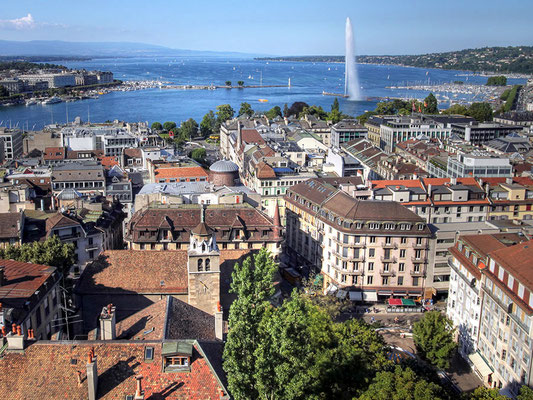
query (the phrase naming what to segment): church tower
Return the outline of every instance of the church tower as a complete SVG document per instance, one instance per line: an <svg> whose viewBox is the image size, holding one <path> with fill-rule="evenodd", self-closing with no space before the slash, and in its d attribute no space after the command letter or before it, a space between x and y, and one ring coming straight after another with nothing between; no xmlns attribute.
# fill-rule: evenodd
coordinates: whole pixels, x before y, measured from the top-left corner
<svg viewBox="0 0 533 400"><path fill-rule="evenodd" d="M209 314L214 315L217 310L220 299L220 252L216 242L215 232L205 223L205 205L201 204L201 219L199 224L190 231L190 242L188 250L188 303L193 306L198 308Z"/></svg>

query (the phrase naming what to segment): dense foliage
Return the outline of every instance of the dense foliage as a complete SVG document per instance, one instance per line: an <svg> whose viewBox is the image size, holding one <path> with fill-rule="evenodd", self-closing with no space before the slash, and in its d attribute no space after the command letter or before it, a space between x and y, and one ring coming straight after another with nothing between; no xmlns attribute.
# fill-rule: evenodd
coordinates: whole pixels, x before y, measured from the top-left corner
<svg viewBox="0 0 533 400"><path fill-rule="evenodd" d="M216 112L217 117L215 127L215 132L219 132L222 123L233 118L235 112L231 106L231 105L227 104L223 104L216 107L217 111Z"/></svg>
<svg viewBox="0 0 533 400"><path fill-rule="evenodd" d="M450 107L442 112L443 114L452 115L461 115L470 116L480 122L488 121L492 121L493 117L493 111L491 106L487 103L472 103L469 107L459 104L455 104Z"/></svg>
<svg viewBox="0 0 533 400"><path fill-rule="evenodd" d="M453 334L454 331L452 322L444 315L437 311L431 311L424 314L422 318L413 325L413 339L417 348L419 355L437 368L446 369L450 366L449 362L457 347L457 343L454 341Z"/></svg>
<svg viewBox="0 0 533 400"><path fill-rule="evenodd" d="M507 78L504 76L492 76L488 78L486 85L489 86L506 86L507 84Z"/></svg>
<svg viewBox="0 0 533 400"><path fill-rule="evenodd" d="M37 69L59 69L64 70L68 69L65 66L61 65L46 63L36 63L25 61L0 61L0 71L16 70L20 72L25 72Z"/></svg>
<svg viewBox="0 0 533 400"><path fill-rule="evenodd" d="M19 246L11 245L0 249L0 258L45 265L56 267L66 276L69 270L75 262L75 249L73 244L69 243L62 243L60 239L54 234L43 242L37 242L25 243Z"/></svg>
<svg viewBox="0 0 533 400"><path fill-rule="evenodd" d="M153 130L155 130L159 131L163 129L163 127L161 123L159 122L153 122L151 126L152 131Z"/></svg>
<svg viewBox="0 0 533 400"><path fill-rule="evenodd" d="M191 158L200 163L204 163L207 153L205 148L197 148L191 151Z"/></svg>
<svg viewBox="0 0 533 400"><path fill-rule="evenodd" d="M254 115L254 111L249 103L245 102L242 102L239 111L238 116L244 116L251 117Z"/></svg>
<svg viewBox="0 0 533 400"><path fill-rule="evenodd" d="M409 115L413 112L419 112L429 114L434 114L438 113L438 103L436 98L431 92L424 100L423 102L415 101L409 101L397 99L387 101L379 102L373 111L368 111L357 117L357 118L362 125L368 120L368 118L374 115Z"/></svg>
<svg viewBox="0 0 533 400"><path fill-rule="evenodd" d="M508 47L489 47L448 52L417 55L403 55L361 56L357 57L358 62L363 63L391 65L401 65L425 68L435 68L476 71L488 71L533 74L533 46L510 46ZM328 62L344 62L344 56L302 56L298 57L259 58L263 60L281 61Z"/></svg>
<svg viewBox="0 0 533 400"><path fill-rule="evenodd" d="M200 124L200 132L203 137L206 138L211 135L215 132L216 124L216 118L214 113L211 109L207 114L205 114Z"/></svg>

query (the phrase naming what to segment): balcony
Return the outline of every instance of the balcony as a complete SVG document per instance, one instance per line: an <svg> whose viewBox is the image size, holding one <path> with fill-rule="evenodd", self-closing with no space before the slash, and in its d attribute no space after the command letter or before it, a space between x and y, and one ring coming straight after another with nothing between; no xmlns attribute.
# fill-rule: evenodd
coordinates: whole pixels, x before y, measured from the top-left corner
<svg viewBox="0 0 533 400"><path fill-rule="evenodd" d="M397 274L394 271L390 270L382 270L384 269L380 270L380 275L385 276L394 276Z"/></svg>
<svg viewBox="0 0 533 400"><path fill-rule="evenodd" d="M381 262L397 263L397 258L392 256L381 256Z"/></svg>
<svg viewBox="0 0 533 400"><path fill-rule="evenodd" d="M411 276L420 277L425 276L425 269L421 269L423 270L414 271L416 270L411 270L410 273Z"/></svg>
<svg viewBox="0 0 533 400"><path fill-rule="evenodd" d="M345 273L349 275L354 275L359 276L364 275L364 271L363 269L360 269L356 270L343 270L343 273Z"/></svg>
<svg viewBox="0 0 533 400"><path fill-rule="evenodd" d="M417 258L415 257L411 257L411 261L416 264L427 264L428 262L426 257Z"/></svg>
<svg viewBox="0 0 533 400"><path fill-rule="evenodd" d="M429 245L427 244L429 243L423 243L417 244L419 243L413 243L412 246L415 249L420 249L427 250Z"/></svg>
<svg viewBox="0 0 533 400"><path fill-rule="evenodd" d="M398 249L398 244L395 242L391 243L386 243L382 244L382 248L393 249Z"/></svg>

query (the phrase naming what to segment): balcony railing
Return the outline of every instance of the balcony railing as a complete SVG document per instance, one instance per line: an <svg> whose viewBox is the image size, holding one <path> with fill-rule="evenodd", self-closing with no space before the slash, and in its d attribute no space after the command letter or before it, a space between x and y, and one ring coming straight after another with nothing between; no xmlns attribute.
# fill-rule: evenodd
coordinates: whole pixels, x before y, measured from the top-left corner
<svg viewBox="0 0 533 400"><path fill-rule="evenodd" d="M394 276L397 274L394 271L390 270L382 270L384 269L380 270L380 275L385 276Z"/></svg>
<svg viewBox="0 0 533 400"><path fill-rule="evenodd" d="M428 247L428 243L413 243L412 247L416 249L427 249Z"/></svg>
<svg viewBox="0 0 533 400"><path fill-rule="evenodd" d="M381 256L381 258L380 258L382 262L386 262L395 263L397 262L397 258L392 256Z"/></svg>
<svg viewBox="0 0 533 400"><path fill-rule="evenodd" d="M422 257L418 258L414 257L411 257L412 262L416 264L427 264L427 262L428 262L426 257Z"/></svg>
<svg viewBox="0 0 533 400"><path fill-rule="evenodd" d="M386 243L382 244L382 248L394 249L398 249L398 244L395 242L391 242L393 243Z"/></svg>
<svg viewBox="0 0 533 400"><path fill-rule="evenodd" d="M421 270L417 270L419 271L414 270L411 270L410 273L411 276L425 276L425 269Z"/></svg>

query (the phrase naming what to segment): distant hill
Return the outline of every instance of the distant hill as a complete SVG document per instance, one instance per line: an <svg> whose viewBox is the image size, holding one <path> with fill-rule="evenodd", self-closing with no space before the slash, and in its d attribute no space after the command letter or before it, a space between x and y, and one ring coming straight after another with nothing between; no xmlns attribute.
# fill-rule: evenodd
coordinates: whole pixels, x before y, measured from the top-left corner
<svg viewBox="0 0 533 400"><path fill-rule="evenodd" d="M370 56L358 56L357 61L362 63L410 66L424 68L435 68L461 70L467 70L477 72L490 72L513 73L533 74L533 46L517 46L515 47L489 47L440 53L434 53L419 55L402 55L390 56L386 55ZM294 57L265 57L256 59L274 61L296 61L319 62L344 62L344 56L299 56Z"/></svg>
<svg viewBox="0 0 533 400"><path fill-rule="evenodd" d="M36 56L40 57L44 56L89 57L97 57L114 56L118 57L153 56L213 56L236 57L251 57L254 55L232 52L200 51L181 49L177 49L161 46L142 43L126 42L79 42L35 40L31 41L14 41L0 40L0 56Z"/></svg>

